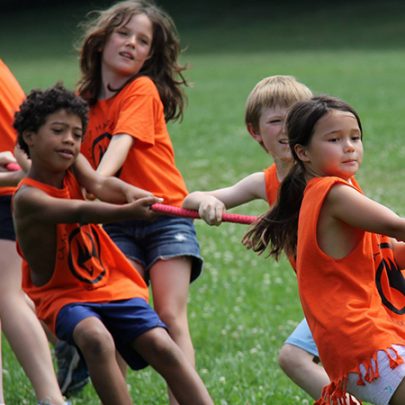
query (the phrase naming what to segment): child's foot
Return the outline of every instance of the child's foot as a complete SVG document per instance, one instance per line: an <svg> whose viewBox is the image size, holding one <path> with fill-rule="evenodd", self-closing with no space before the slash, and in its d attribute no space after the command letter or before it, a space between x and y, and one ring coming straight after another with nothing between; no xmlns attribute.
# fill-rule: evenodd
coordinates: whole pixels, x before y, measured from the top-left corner
<svg viewBox="0 0 405 405"><path fill-rule="evenodd" d="M58 383L62 393L64 396L69 397L79 392L89 381L89 374L85 363L74 346L59 340L55 346L55 354L58 366L57 377Z"/></svg>

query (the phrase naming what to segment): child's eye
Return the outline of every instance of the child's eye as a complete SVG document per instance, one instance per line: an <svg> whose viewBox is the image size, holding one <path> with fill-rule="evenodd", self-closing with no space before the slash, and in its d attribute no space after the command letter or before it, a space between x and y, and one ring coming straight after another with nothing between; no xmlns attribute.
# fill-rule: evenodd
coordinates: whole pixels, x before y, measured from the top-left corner
<svg viewBox="0 0 405 405"><path fill-rule="evenodd" d="M283 122L283 120L279 119L273 119L275 120L270 120L269 123L272 124L279 124Z"/></svg>
<svg viewBox="0 0 405 405"><path fill-rule="evenodd" d="M354 141L358 141L361 140L361 136L359 135L355 135L350 138Z"/></svg>
<svg viewBox="0 0 405 405"><path fill-rule="evenodd" d="M61 128L53 128L52 131L56 134L61 134L63 131L63 129Z"/></svg>

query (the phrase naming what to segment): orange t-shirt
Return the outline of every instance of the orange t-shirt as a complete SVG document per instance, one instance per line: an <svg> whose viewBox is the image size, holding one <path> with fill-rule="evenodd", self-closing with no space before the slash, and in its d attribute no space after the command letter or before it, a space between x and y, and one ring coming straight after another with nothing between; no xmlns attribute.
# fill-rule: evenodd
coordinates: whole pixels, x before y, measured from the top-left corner
<svg viewBox="0 0 405 405"><path fill-rule="evenodd" d="M25 95L22 89L16 79L8 68L0 58L0 151L13 151L16 144L16 139L17 135L15 129L13 128L14 116L15 112L19 109L20 104L24 101ZM13 193L16 187L0 187L0 195L9 195Z"/></svg>
<svg viewBox="0 0 405 405"><path fill-rule="evenodd" d="M378 370L371 366L378 350L385 350L395 344L405 345L405 329L398 318L399 314L393 315L389 309L383 305L376 278L379 271L386 273L382 278L384 286L390 270L385 264L381 252L383 237L366 231L357 245L345 258L335 259L324 253L319 247L316 237L318 220L323 203L331 188L338 184L351 185L338 177L311 178L306 187L299 217L297 253L297 273L299 292L304 312L320 354L321 361L332 383L324 388L323 396L316 404L329 404L332 400L343 399L348 372L354 372L359 374L359 384L364 383L358 371L361 364L365 366L368 373L368 382L378 378ZM404 361L397 355L392 358L390 362L392 369ZM393 297L388 291L387 297ZM405 301L402 293L402 304Z"/></svg>
<svg viewBox="0 0 405 405"><path fill-rule="evenodd" d="M129 83L117 95L105 100L100 100L90 109L89 124L82 146L82 152L90 162L93 167L97 168L113 135L126 134L134 137L134 142L122 167L117 174L119 178L131 184L151 192L156 196L164 198L164 203L180 207L187 193L185 182L175 163L173 147L166 125L163 106L156 87L152 80L146 76L142 76Z"/></svg>
<svg viewBox="0 0 405 405"><path fill-rule="evenodd" d="M276 165L274 162L272 165L265 170L264 169L265 181L265 185L266 195L269 206L273 206L277 200L279 187L280 187L280 182L277 176L277 170Z"/></svg>
<svg viewBox="0 0 405 405"><path fill-rule="evenodd" d="M30 277L30 268L19 245L18 250L23 259L23 288L35 303L38 317L43 320L54 332L58 313L64 305L76 302L105 302L135 298L142 298L148 301L148 289L144 281L105 232L99 225L73 223L71 224L56 224L57 246L54 272L50 280L44 285L38 287L33 284ZM29 178L22 179L17 190L24 185L39 188L54 198L75 199L82 199L80 187L73 174L68 170L64 180L64 188L60 189L44 184Z"/></svg>

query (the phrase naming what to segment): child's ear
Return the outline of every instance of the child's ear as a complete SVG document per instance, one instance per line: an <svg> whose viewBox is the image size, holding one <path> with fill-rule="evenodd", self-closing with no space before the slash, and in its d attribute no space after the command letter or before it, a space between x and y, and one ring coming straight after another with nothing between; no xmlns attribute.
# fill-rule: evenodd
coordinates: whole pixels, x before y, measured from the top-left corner
<svg viewBox="0 0 405 405"><path fill-rule="evenodd" d="M23 130L22 136L24 141L28 146L32 146L33 145L33 141L34 133L33 131L25 130L24 132Z"/></svg>
<svg viewBox="0 0 405 405"><path fill-rule="evenodd" d="M254 127L252 123L248 123L247 125L247 129L249 133L255 141L259 142L261 144L263 143L262 136L258 133L257 132Z"/></svg>
<svg viewBox="0 0 405 405"><path fill-rule="evenodd" d="M305 162L309 162L310 160L309 154L307 150L304 146L297 144L294 146L294 150L297 156L301 161Z"/></svg>

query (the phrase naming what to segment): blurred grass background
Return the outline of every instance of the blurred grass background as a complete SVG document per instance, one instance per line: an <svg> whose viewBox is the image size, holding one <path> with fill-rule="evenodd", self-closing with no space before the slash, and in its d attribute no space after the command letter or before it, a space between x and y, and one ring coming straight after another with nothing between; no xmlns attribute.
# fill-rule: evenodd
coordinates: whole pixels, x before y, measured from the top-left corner
<svg viewBox="0 0 405 405"><path fill-rule="evenodd" d="M191 67L185 74L193 85L187 90L189 101L183 122L170 125L177 161L190 190L205 190L228 185L252 172L264 169L271 163L260 147L254 143L244 128L244 104L248 94L257 81L268 75L291 73L317 93L326 93L341 97L353 105L361 115L364 129L365 159L358 177L368 195L389 206L401 215L405 215L403 194L404 168L405 99L402 92L405 87L405 4L401 1L361 1L342 2L306 1L211 1L200 2L162 0L158 3L172 15L178 27L184 51L182 61ZM277 353L284 340L302 317L294 275L285 260L277 263L247 251L239 244L246 227L227 223L218 228L211 228L201 222L196 222L197 229L205 264L205 273L191 287L189 313L191 328L197 355L197 366L216 403L221 405L286 404L309 404L312 400L282 374L277 365ZM114 2L108 1L64 2L3 0L0 4L0 56L10 67L26 91L36 87L50 86L60 79L72 89L78 78L77 55L72 47L81 35L77 25L89 10L102 8ZM12 353L4 341L4 381L7 403L11 405L34 403L32 389ZM163 382L151 369L129 374L128 381L136 404L165 404L166 396ZM89 386L73 400L74 404L99 404L93 388ZM263 202L253 202L234 211L249 214L259 214L267 208Z"/></svg>

